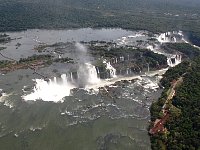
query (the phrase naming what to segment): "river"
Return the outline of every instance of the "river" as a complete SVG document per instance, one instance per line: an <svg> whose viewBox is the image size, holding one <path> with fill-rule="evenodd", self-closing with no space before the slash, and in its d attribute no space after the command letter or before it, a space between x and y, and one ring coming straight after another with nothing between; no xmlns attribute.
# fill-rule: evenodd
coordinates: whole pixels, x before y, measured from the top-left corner
<svg viewBox="0 0 200 150"><path fill-rule="evenodd" d="M13 149L13 144L15 150L24 148L48 150L63 149L76 149L89 150L87 149L112 150L117 149L121 150L125 149L146 150L151 149L150 142L147 129L150 118L149 108L152 102L156 100L160 95L162 90L158 85L161 76L167 69L145 72L138 75L120 76L116 76L110 79L100 80L94 84L90 84L83 88L73 87L68 95L64 95L56 101L46 101L35 99L33 101L24 99L25 96L35 92L33 86L37 87L36 79L43 82L47 88L40 89L35 90L40 92L44 90L45 94L50 97L54 96L66 88L65 86L53 86L49 89L48 83L44 83L32 70L28 69L17 70L6 74L0 74L0 87L4 92L0 99L0 146ZM119 29L95 29L85 28L87 29L67 30L30 30L19 32L10 32L6 33L14 40L1 46L8 47L1 52L5 55L18 60L39 53L33 50L35 46L42 44L52 44L60 42L78 42L83 41L87 42L96 40L100 41L115 42L119 45L136 45L138 40L145 41L143 47L149 46L147 41L150 38L147 31L130 31ZM40 73L47 75L55 82L66 82L65 78L70 70L70 65L55 63L47 67L38 69ZM99 87L105 87L109 90L110 96L99 92ZM15 46L18 42L22 45L19 47ZM93 71L91 78L96 78ZM3 141L9 141L9 145L6 143ZM158 34L153 38L158 38ZM37 98L37 93L33 96ZM95 68L91 65L90 69ZM166 55L171 57L171 55L167 54ZM0 57L1 60L5 59ZM56 68L57 72L54 71Z"/></svg>

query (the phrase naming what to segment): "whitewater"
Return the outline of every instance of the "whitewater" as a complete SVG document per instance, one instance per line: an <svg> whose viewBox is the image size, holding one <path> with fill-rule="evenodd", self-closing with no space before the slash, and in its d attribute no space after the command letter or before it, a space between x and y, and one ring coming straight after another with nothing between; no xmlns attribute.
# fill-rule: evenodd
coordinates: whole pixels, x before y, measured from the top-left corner
<svg viewBox="0 0 200 150"><path fill-rule="evenodd" d="M77 79L74 79L72 73L67 74L63 74L59 77L53 77L53 79L49 79L49 81L45 81L44 79L34 79L35 85L31 93L26 93L21 97L26 101L30 101L28 100L34 101L39 100L56 102L63 102L63 98L71 95L71 90L75 88L83 88L86 90L93 89L93 90L98 92L99 88L102 87L109 86L115 83L116 82L123 80L130 80L137 79L142 80L142 76L152 76L157 74L160 75L164 74L168 69L168 68L163 69L155 71L149 71L149 68L147 73L125 77L116 74L116 69L112 66L110 62L106 60L103 60L104 65L105 64L106 68L109 72L110 76L110 78L106 79L100 79L98 73L99 75L99 71L98 68L93 65L89 62L84 62L83 64L79 64L79 68L77 71ZM171 32L163 33L158 36L157 35L157 39L162 45L162 43L173 42L185 41L183 34L181 31L177 31L179 32ZM173 67L181 63L183 57L179 54L173 54L161 53L167 56L167 63L169 67ZM87 50L85 46L79 43L76 43L76 47L77 45L79 51L83 55L87 54ZM156 53L160 53L156 47L151 46L153 45L149 45L146 47ZM152 87L157 87L154 82L151 84L148 85ZM124 60L123 55L122 57L121 55L120 60ZM133 38L133 36L129 36L129 38Z"/></svg>

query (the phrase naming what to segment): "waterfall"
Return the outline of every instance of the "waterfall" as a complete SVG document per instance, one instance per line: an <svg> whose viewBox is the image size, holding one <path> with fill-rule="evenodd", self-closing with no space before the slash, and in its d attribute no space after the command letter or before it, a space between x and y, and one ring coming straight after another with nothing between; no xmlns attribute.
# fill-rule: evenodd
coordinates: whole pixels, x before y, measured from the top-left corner
<svg viewBox="0 0 200 150"><path fill-rule="evenodd" d="M184 36L182 32L181 31L177 32L174 31L172 32L161 33L157 38L157 40L161 43L175 42L175 43L179 41L185 41L184 38Z"/></svg>
<svg viewBox="0 0 200 150"><path fill-rule="evenodd" d="M175 58L175 63L176 65L180 64L182 60L182 56L180 55L176 55Z"/></svg>
<svg viewBox="0 0 200 150"><path fill-rule="evenodd" d="M178 54L179 55L174 55L170 57L167 58L167 62L168 66L173 67L181 63L182 60L182 56ZM172 62L172 59L174 59L174 62Z"/></svg>
<svg viewBox="0 0 200 150"><path fill-rule="evenodd" d="M70 74L70 78L72 82L74 82L73 75L72 71Z"/></svg>
<svg viewBox="0 0 200 150"><path fill-rule="evenodd" d="M96 66L97 74L101 73L100 72L98 66L97 68Z"/></svg>
<svg viewBox="0 0 200 150"><path fill-rule="evenodd" d="M129 71L129 74L132 74L132 69L130 67Z"/></svg>
<svg viewBox="0 0 200 150"><path fill-rule="evenodd" d="M66 74L62 74L61 76L63 85L64 84L67 84L67 78Z"/></svg>
<svg viewBox="0 0 200 150"><path fill-rule="evenodd" d="M148 49L152 51L154 50L153 46L152 45L148 45L147 48Z"/></svg>
<svg viewBox="0 0 200 150"><path fill-rule="evenodd" d="M169 58L167 58L167 62L168 66L172 67L173 65L172 60L171 62L171 57Z"/></svg>
<svg viewBox="0 0 200 150"><path fill-rule="evenodd" d="M124 57L122 56L120 56L120 61L123 62L124 61Z"/></svg>
<svg viewBox="0 0 200 150"><path fill-rule="evenodd" d="M128 75L132 73L132 72L131 68L127 68L126 71L127 76Z"/></svg>
<svg viewBox="0 0 200 150"><path fill-rule="evenodd" d="M114 78L115 76L116 78L116 69L112 66L111 65L109 61L107 64L106 62L106 69L108 69L110 73L110 77Z"/></svg>
<svg viewBox="0 0 200 150"><path fill-rule="evenodd" d="M176 37L173 37L173 40L176 44L177 41Z"/></svg>
<svg viewBox="0 0 200 150"><path fill-rule="evenodd" d="M33 89L33 92L27 95L21 97L23 98L23 99L27 101L29 100L33 100L35 101L41 99L44 101L52 101L57 102L61 101L63 97L71 95L70 94L70 90L77 87L71 84L75 82L75 81L73 77L73 73L71 72L67 78L67 74L63 74L59 77L54 77L53 79L49 79L49 81L45 81L44 79L35 79L35 85ZM77 72L78 78L76 81L76 85L77 83L79 87L84 87L98 83L100 80L98 77L97 71L96 67L89 63L85 63L85 64L80 65L78 70ZM112 67L111 69L111 65L107 65L110 67L110 72L111 76L114 76L116 71ZM68 81L68 77L70 78Z"/></svg>
<svg viewBox="0 0 200 150"><path fill-rule="evenodd" d="M100 76L100 72L98 67L96 67L97 75L99 78Z"/></svg>
<svg viewBox="0 0 200 150"><path fill-rule="evenodd" d="M54 77L53 80L51 79L48 81L43 80L45 79L35 79L35 85L33 89L33 92L27 95L21 97L26 101L30 100L34 100L35 101L41 99L44 101L51 101L56 102L61 101L63 97L71 95L70 94L70 90L74 88L76 88L68 82L66 74L62 74L60 78L58 79L62 78L61 83L59 82L58 84L57 79L59 77Z"/></svg>
<svg viewBox="0 0 200 150"><path fill-rule="evenodd" d="M150 71L149 64L148 62L147 64L147 71L149 72Z"/></svg>
<svg viewBox="0 0 200 150"><path fill-rule="evenodd" d="M98 79L98 74L95 66L94 66L90 64L85 64L87 65L88 73L89 71L88 77L88 81L89 79L88 83L93 84L94 84L100 81L99 77Z"/></svg>
<svg viewBox="0 0 200 150"><path fill-rule="evenodd" d="M106 68L109 72L110 77L112 78L116 77L116 69L109 63L111 62L106 62L106 60L104 60L103 63L106 64Z"/></svg>
<svg viewBox="0 0 200 150"><path fill-rule="evenodd" d="M57 83L57 79L58 78L54 77L54 83Z"/></svg>
<svg viewBox="0 0 200 150"><path fill-rule="evenodd" d="M84 87L89 84L95 84L99 82L101 80L98 78L98 74L96 68L96 67L89 63L85 63L85 64L80 65L78 71L77 70L78 78L78 82L79 86Z"/></svg>
<svg viewBox="0 0 200 150"><path fill-rule="evenodd" d="M49 80L49 84L52 84L52 80L50 78Z"/></svg>
<svg viewBox="0 0 200 150"><path fill-rule="evenodd" d="M163 43L168 42L170 42L168 35L168 33L164 33L160 35L159 38L159 42Z"/></svg>
<svg viewBox="0 0 200 150"><path fill-rule="evenodd" d="M115 59L115 63L118 63L118 59L116 57Z"/></svg>
<svg viewBox="0 0 200 150"><path fill-rule="evenodd" d="M128 76L129 72L129 68L126 69L126 73Z"/></svg>

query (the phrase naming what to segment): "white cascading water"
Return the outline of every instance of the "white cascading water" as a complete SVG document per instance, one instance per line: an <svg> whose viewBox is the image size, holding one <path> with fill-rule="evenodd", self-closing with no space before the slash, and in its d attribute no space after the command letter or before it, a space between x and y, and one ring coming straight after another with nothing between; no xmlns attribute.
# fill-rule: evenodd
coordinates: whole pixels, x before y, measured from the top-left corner
<svg viewBox="0 0 200 150"><path fill-rule="evenodd" d="M175 37L173 37L174 42L176 43L177 42L177 38Z"/></svg>
<svg viewBox="0 0 200 150"><path fill-rule="evenodd" d="M84 80L85 84L86 85L90 84L89 85L98 83L100 80L100 78L98 78L98 74L95 66L92 65L88 63L83 64L85 65L81 65L77 73L78 73L78 78L79 76L78 80Z"/></svg>
<svg viewBox="0 0 200 150"><path fill-rule="evenodd" d="M35 79L35 85L33 89L33 92L27 95L22 96L22 98L26 101L31 100L35 101L37 100L50 101L57 102L62 101L63 98L70 95L70 90L74 88L81 87L86 87L86 88L96 84L100 83L100 79L98 76L99 71L96 67L89 63L84 63L86 62L85 58L82 59L83 56L86 56L87 50L87 48L81 44L80 43L76 43L77 51L77 53L82 54L80 55L81 57L80 58L82 61L77 71L77 79L73 79L73 73L70 73L68 78L66 74L62 74L60 80L60 77L57 81L57 77L52 78L54 79L49 79L49 81L47 81L43 79ZM112 67L110 63L106 63L106 61L105 60L106 66L106 70L107 68L110 72L110 76L112 77L116 77L116 68ZM117 64L117 57L115 60Z"/></svg>
<svg viewBox="0 0 200 150"><path fill-rule="evenodd" d="M187 42L184 38L184 36L182 32L183 31L179 31L177 32L174 31L172 32L161 33L157 38L157 39L160 43L164 43L175 42L175 43L179 41L182 41L187 43ZM178 37L180 38L177 38Z"/></svg>
<svg viewBox="0 0 200 150"><path fill-rule="evenodd" d="M116 57L115 59L115 63L118 63L118 59Z"/></svg>
<svg viewBox="0 0 200 150"><path fill-rule="evenodd" d="M71 71L70 76L71 82L74 82L73 73Z"/></svg>
<svg viewBox="0 0 200 150"><path fill-rule="evenodd" d="M167 57L167 62L168 66L172 66L173 65L171 59L171 57L169 57L168 59Z"/></svg>
<svg viewBox="0 0 200 150"><path fill-rule="evenodd" d="M165 43L170 42L170 41L166 34L168 33L161 33L158 38L158 41L161 43Z"/></svg>
<svg viewBox="0 0 200 150"><path fill-rule="evenodd" d="M147 48L148 49L152 51L154 51L154 49L152 45L148 45Z"/></svg>
<svg viewBox="0 0 200 150"><path fill-rule="evenodd" d="M76 86L71 83L74 82L73 76L71 72L69 81L66 74L62 74L61 77L61 81L56 77L52 78L54 79L49 79L49 81L45 81L44 79L35 79L35 85L33 89L33 92L29 94L22 97L25 101L32 100L36 101L37 100L50 101L57 102L62 101L63 98L70 95L70 90L74 88L76 88ZM88 63L86 63L85 62L84 67L79 67L83 69L79 69L78 72L78 77L77 81L78 83L80 79L82 79L84 86L87 87L87 85L91 85L96 84L101 80L98 77L97 71L95 67L95 66L92 65Z"/></svg>
<svg viewBox="0 0 200 150"><path fill-rule="evenodd" d="M96 67L97 72L97 76L100 72L99 69L100 68Z"/></svg>
<svg viewBox="0 0 200 150"><path fill-rule="evenodd" d="M55 76L53 80L51 79L48 81L43 80L45 79L35 79L35 86L32 93L28 95L23 96L23 99L27 101L30 100L32 100L37 101L35 100L51 101L58 102L62 100L63 97L71 95L70 94L70 90L74 88L76 88L68 82L66 74L62 74L61 76L61 80L62 79L60 83L57 82L57 78Z"/></svg>
<svg viewBox="0 0 200 150"><path fill-rule="evenodd" d="M135 35L131 35L127 37L130 38L135 38L144 36L146 36L140 33L136 33Z"/></svg>
<svg viewBox="0 0 200 150"><path fill-rule="evenodd" d="M182 59L182 56L180 55L173 55L172 57L168 57L167 60L167 62L168 66L173 67L181 63ZM174 62L172 62L172 59L174 59Z"/></svg>
<svg viewBox="0 0 200 150"><path fill-rule="evenodd" d="M132 71L131 68L127 68L126 70L126 74L129 75L133 72Z"/></svg>
<svg viewBox="0 0 200 150"><path fill-rule="evenodd" d="M88 83L91 84L95 84L99 82L100 80L99 76L98 78L98 74L96 68L96 67L90 64L88 64L88 68L87 68L89 72L88 79Z"/></svg>
<svg viewBox="0 0 200 150"><path fill-rule="evenodd" d="M121 63L122 62L125 60L123 56L121 56L120 59Z"/></svg>
<svg viewBox="0 0 200 150"><path fill-rule="evenodd" d="M67 76L66 74L62 74L61 77L61 81L56 79L58 78L54 76L53 80L51 79L48 81L43 80L45 79L35 79L35 86L32 93L31 93L27 95L23 96L23 99L27 101L30 100L38 100L40 99L44 101L52 101L57 102L61 101L63 97L71 95L70 94L70 90L77 87L76 86L72 84L80 85L79 84L80 81L81 86L85 86L88 84L93 84L99 82L100 79L98 78L95 66L92 65L88 63L83 64L85 65L81 65L81 67L79 67L77 74L78 79L76 80L74 80L72 71L67 78ZM77 55L82 57L78 58L84 62L86 61L87 48L83 45L79 43L77 43L75 44L76 48L76 52L80 55ZM69 77L69 81L68 79Z"/></svg>
<svg viewBox="0 0 200 150"><path fill-rule="evenodd" d="M185 43L189 43L184 37L183 32L181 31L179 31L178 34L179 35L183 38L182 39Z"/></svg>
<svg viewBox="0 0 200 150"><path fill-rule="evenodd" d="M111 62L106 62L106 60L104 60L103 63L106 64L106 69L109 70L110 76L112 78L118 77L116 75L116 69L109 63Z"/></svg>
<svg viewBox="0 0 200 150"><path fill-rule="evenodd" d="M70 90L77 87L78 86L72 85L76 83L74 82L79 82L80 80L81 86L88 87L96 86L97 84L101 84L100 79L98 76L99 72L98 68L97 68L89 63L85 63L84 65L80 65L80 66L77 72L77 79L73 79L73 75L71 72L68 78L66 74L62 74L61 77L61 81L56 77L53 78L48 81L46 81L43 79L35 79L35 86L32 93L31 93L27 95L23 96L23 99L27 101L30 100L38 100L40 99L44 101L52 101L57 102L62 101L63 98L70 95ZM170 67L172 67L180 63L181 63L181 55L175 55L168 57L167 62ZM111 65L111 63L105 60L102 62L106 65L106 69L110 71L109 72L111 78L115 78L114 80L116 80L116 69ZM79 44L77 44L77 45L82 53L86 53L86 48ZM160 36L161 42L162 40L163 39L168 40L166 36L166 34ZM115 58L114 57L114 62L117 63L119 59ZM127 69L127 74L131 73L131 69ZM120 57L120 61L124 61L124 57ZM154 49L153 46L148 48L150 49ZM178 40L174 38L174 43ZM107 82L106 82L102 84L107 84ZM128 56L128 61L129 59L129 54ZM148 72L149 70L149 65L148 67ZM179 35L182 33L178 33ZM174 61L171 60L174 59Z"/></svg>
<svg viewBox="0 0 200 150"><path fill-rule="evenodd" d="M150 70L149 63L147 63L147 72L151 71Z"/></svg>
<svg viewBox="0 0 200 150"><path fill-rule="evenodd" d="M184 35L182 31L175 31L171 32L161 33L157 38L157 39L161 44L164 43L169 43L167 42L172 43L182 42L189 43L184 39ZM155 47L152 45L148 45L147 48L148 49L154 52L155 53L162 54L166 56L167 56L167 63L169 67L173 67L181 63L182 59L182 56L180 54L176 55L167 54L167 53L160 52L157 46Z"/></svg>
<svg viewBox="0 0 200 150"><path fill-rule="evenodd" d="M128 76L129 72L129 68L126 69L126 73Z"/></svg>

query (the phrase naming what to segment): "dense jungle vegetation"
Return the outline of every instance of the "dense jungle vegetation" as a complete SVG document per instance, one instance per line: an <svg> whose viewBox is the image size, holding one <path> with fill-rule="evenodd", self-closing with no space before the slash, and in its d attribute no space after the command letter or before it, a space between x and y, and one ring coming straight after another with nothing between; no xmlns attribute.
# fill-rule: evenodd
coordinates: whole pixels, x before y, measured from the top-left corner
<svg viewBox="0 0 200 150"><path fill-rule="evenodd" d="M160 32L176 30L183 30L188 34L188 38L194 43L198 45L200 37L200 20L199 11L200 2L197 0L193 0L192 3L188 0L163 0L165 1L157 0L122 0L124 1L116 0L53 0L43 0L45 1L37 0L0 0L0 31L17 30L22 30L36 28L54 29L65 28L74 28L91 27L95 28L102 27L117 27L134 30L140 30L142 29L154 32Z"/></svg>
<svg viewBox="0 0 200 150"><path fill-rule="evenodd" d="M104 27L113 28L121 28L133 30L147 30L151 32L163 32L177 30L183 30L187 35L189 40L193 43L200 46L200 0L170 0L88 0L0 0L0 32L11 31L16 31L36 28L43 29L62 29L91 27L92 28L100 28ZM170 86L172 81L177 79L182 76L183 80L182 84L176 89L176 94L172 101L171 106L173 109L170 113L170 117L165 126L167 128L167 132L152 136L151 135L152 149L155 150L165 149L170 150L200 150L200 65L199 50L187 44L166 44L165 48L170 51L177 50L179 51L192 60L188 60L175 67L168 70L161 81L161 83L165 88L161 97L158 101L152 104L151 111L151 117L152 121L163 116L159 111L161 110L166 98L166 93ZM156 62L159 61L160 63L165 62L166 57L157 57L157 55L150 52L145 52L144 55L146 59L142 58L140 59L146 62L150 62L150 66L156 67ZM0 34L0 43L3 43L12 39L3 34ZM105 55L118 56L117 49L114 54L110 51ZM8 61L0 62L0 67L7 65ZM141 57L141 53L133 54ZM28 62L33 60L29 58ZM22 62L26 62L26 60L21 60ZM61 60L65 62L69 60Z"/></svg>
<svg viewBox="0 0 200 150"><path fill-rule="evenodd" d="M196 48L190 44L186 43L167 43L163 45L162 48L169 53L173 53L178 51L178 52L182 53L185 58L193 59L194 58L198 56L200 56L200 49L198 48Z"/></svg>
<svg viewBox="0 0 200 150"><path fill-rule="evenodd" d="M151 112L151 121L155 121L156 118L162 118L161 109L165 102L167 96L167 92L171 85L172 81L178 79L179 77L183 77L183 82L176 89L176 93L170 104L168 104L170 109L170 117L165 125L167 132L155 134L156 135L151 135L152 149L155 150L161 149L162 150L198 150L200 147L200 106L200 65L199 67L200 60L198 56L192 60L185 61L179 65L175 67L168 70L161 81L161 83L165 88L160 98L157 102L153 103L150 110Z"/></svg>
<svg viewBox="0 0 200 150"><path fill-rule="evenodd" d="M91 50L91 54L95 56L99 56L102 57L102 55L104 59L110 60L112 64L115 68L118 74L127 74L127 69L128 67L131 71L132 72L138 74L136 73L147 71L149 66L150 71L155 70L167 67L167 57L161 54L157 54L149 50L145 49L136 49L125 47L115 48L113 47L108 50L104 47L91 46L90 48ZM96 61L98 62L94 65L98 67L101 73L100 76L101 78L105 78L106 77L105 72L107 75L105 68L105 64L100 61ZM123 57L123 60L120 60L121 57ZM116 64L116 60L117 58L117 62Z"/></svg>

